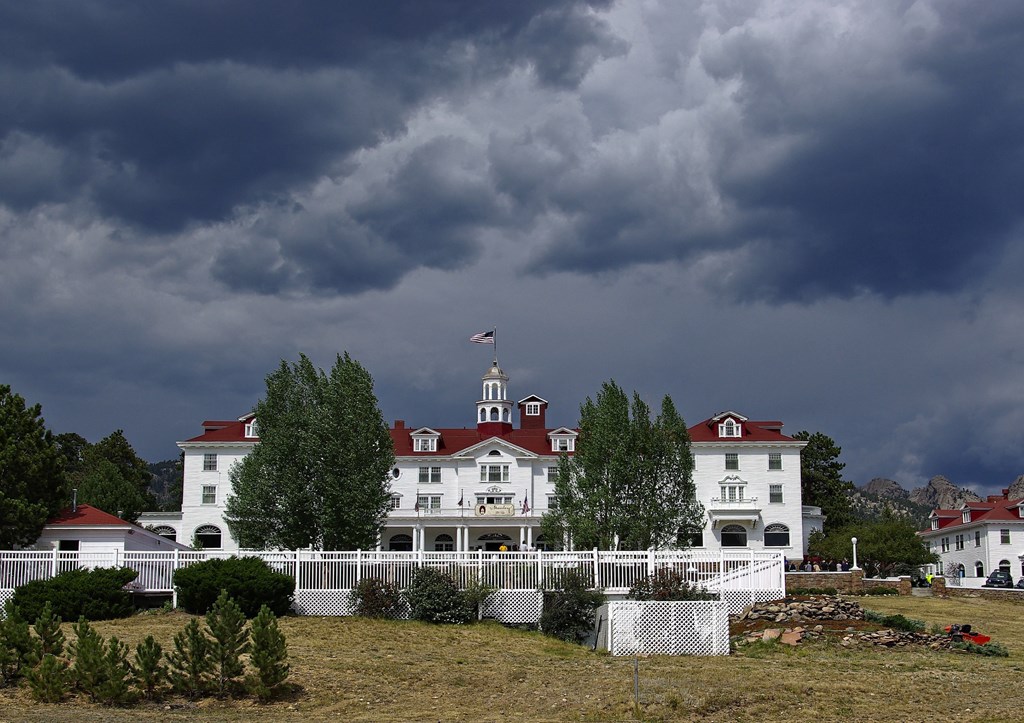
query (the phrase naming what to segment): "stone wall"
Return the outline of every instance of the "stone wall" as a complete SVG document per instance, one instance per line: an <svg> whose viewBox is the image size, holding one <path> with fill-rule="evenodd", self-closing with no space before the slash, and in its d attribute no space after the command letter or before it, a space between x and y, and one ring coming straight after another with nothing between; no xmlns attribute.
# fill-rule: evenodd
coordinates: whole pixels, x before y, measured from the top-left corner
<svg viewBox="0 0 1024 723"><path fill-rule="evenodd" d="M865 589L877 587L895 587L901 596L911 596L911 580L908 576L897 578L863 578L863 570L852 570L847 572L787 572L785 578L787 592L796 589L819 588L833 588L840 593L853 594L863 593Z"/></svg>
<svg viewBox="0 0 1024 723"><path fill-rule="evenodd" d="M1024 590L989 588L964 588L944 585L944 589L941 593L933 587L933 594L940 594L947 597L966 597L1010 601L1024 604Z"/></svg>

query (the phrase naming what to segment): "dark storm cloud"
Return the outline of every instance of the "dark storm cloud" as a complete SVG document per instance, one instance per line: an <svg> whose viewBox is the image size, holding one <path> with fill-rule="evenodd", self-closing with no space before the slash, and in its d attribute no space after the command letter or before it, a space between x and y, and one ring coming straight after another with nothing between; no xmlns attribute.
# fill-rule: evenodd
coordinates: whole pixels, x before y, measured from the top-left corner
<svg viewBox="0 0 1024 723"><path fill-rule="evenodd" d="M0 71L0 141L5 155L27 157L41 149L66 158L49 158L49 164L77 169L57 181L44 176L13 190L0 177L0 200L18 209L63 199L77 191L92 200L102 214L127 221L144 230L173 231L191 222L221 220L237 205L273 198L309 183L351 153L403 130L406 113L417 103L474 74L500 73L516 65L531 65L541 81L564 85L576 82L603 51L617 50L603 25L578 4L551 7L541 2L487 4L442 2L321 4L314 7L251 2L130 4L81 1L77 3L7 3L0 7L0 45L6 49ZM465 63L466 48L473 48L474 63Z"/></svg>

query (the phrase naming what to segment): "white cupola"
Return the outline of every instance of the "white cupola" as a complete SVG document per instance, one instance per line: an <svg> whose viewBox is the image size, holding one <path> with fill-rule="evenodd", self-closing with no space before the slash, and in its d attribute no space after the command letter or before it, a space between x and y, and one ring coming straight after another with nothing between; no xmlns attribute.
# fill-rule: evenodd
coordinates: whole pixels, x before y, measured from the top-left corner
<svg viewBox="0 0 1024 723"><path fill-rule="evenodd" d="M508 377L499 367L496 360L482 378L482 392L480 400L476 404L476 417L479 431L491 434L504 434L512 429L512 403L508 397Z"/></svg>

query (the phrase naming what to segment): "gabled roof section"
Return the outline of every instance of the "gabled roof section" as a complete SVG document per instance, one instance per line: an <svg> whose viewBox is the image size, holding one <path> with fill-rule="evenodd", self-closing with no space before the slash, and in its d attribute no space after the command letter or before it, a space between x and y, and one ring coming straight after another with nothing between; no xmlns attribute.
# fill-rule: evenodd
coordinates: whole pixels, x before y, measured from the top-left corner
<svg viewBox="0 0 1024 723"><path fill-rule="evenodd" d="M530 402L536 402L544 404L549 404L548 401L536 395L531 395L522 399L517 402L517 406Z"/></svg>
<svg viewBox="0 0 1024 723"><path fill-rule="evenodd" d="M243 422L243 423L248 421L255 417L255 411L252 411L238 418L238 421Z"/></svg>
<svg viewBox="0 0 1024 723"><path fill-rule="evenodd" d="M493 437L483 440L476 444L462 450L451 456L464 458L485 456L478 453L491 447L501 448L508 452L512 457L519 457L536 458L538 454L512 443L501 437Z"/></svg>
<svg viewBox="0 0 1024 723"><path fill-rule="evenodd" d="M559 428L548 431L548 436L578 436L578 431L565 427L559 427Z"/></svg>
<svg viewBox="0 0 1024 723"><path fill-rule="evenodd" d="M440 436L441 433L431 428L427 427L422 427L408 433L411 435L424 436L428 435L435 436Z"/></svg>
<svg viewBox="0 0 1024 723"><path fill-rule="evenodd" d="M807 443L782 433L783 422L777 420L759 421L751 420L733 411L720 413L692 426L688 429L692 442L711 442L727 444L758 443L794 443L803 446ZM740 435L735 437L724 437L719 435L719 424L728 418L738 422L741 430Z"/></svg>
<svg viewBox="0 0 1024 723"><path fill-rule="evenodd" d="M934 509L929 516L929 520L938 520L938 526L937 530L930 529L922 531L922 535L952 528L971 526L981 523L1024 522L1019 511L1024 503L1024 498L1011 500L1004 500L997 502L978 502L972 501L966 502L958 509ZM971 512L969 522L963 522L963 513L968 510Z"/></svg>

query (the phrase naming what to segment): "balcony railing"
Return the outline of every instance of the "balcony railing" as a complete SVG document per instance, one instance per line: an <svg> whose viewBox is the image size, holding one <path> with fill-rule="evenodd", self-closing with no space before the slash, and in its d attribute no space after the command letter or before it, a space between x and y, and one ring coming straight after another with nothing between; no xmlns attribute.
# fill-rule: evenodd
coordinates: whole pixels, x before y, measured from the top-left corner
<svg viewBox="0 0 1024 723"><path fill-rule="evenodd" d="M709 510L747 510L760 508L757 497L752 497L740 499L724 499L715 497L710 500Z"/></svg>

